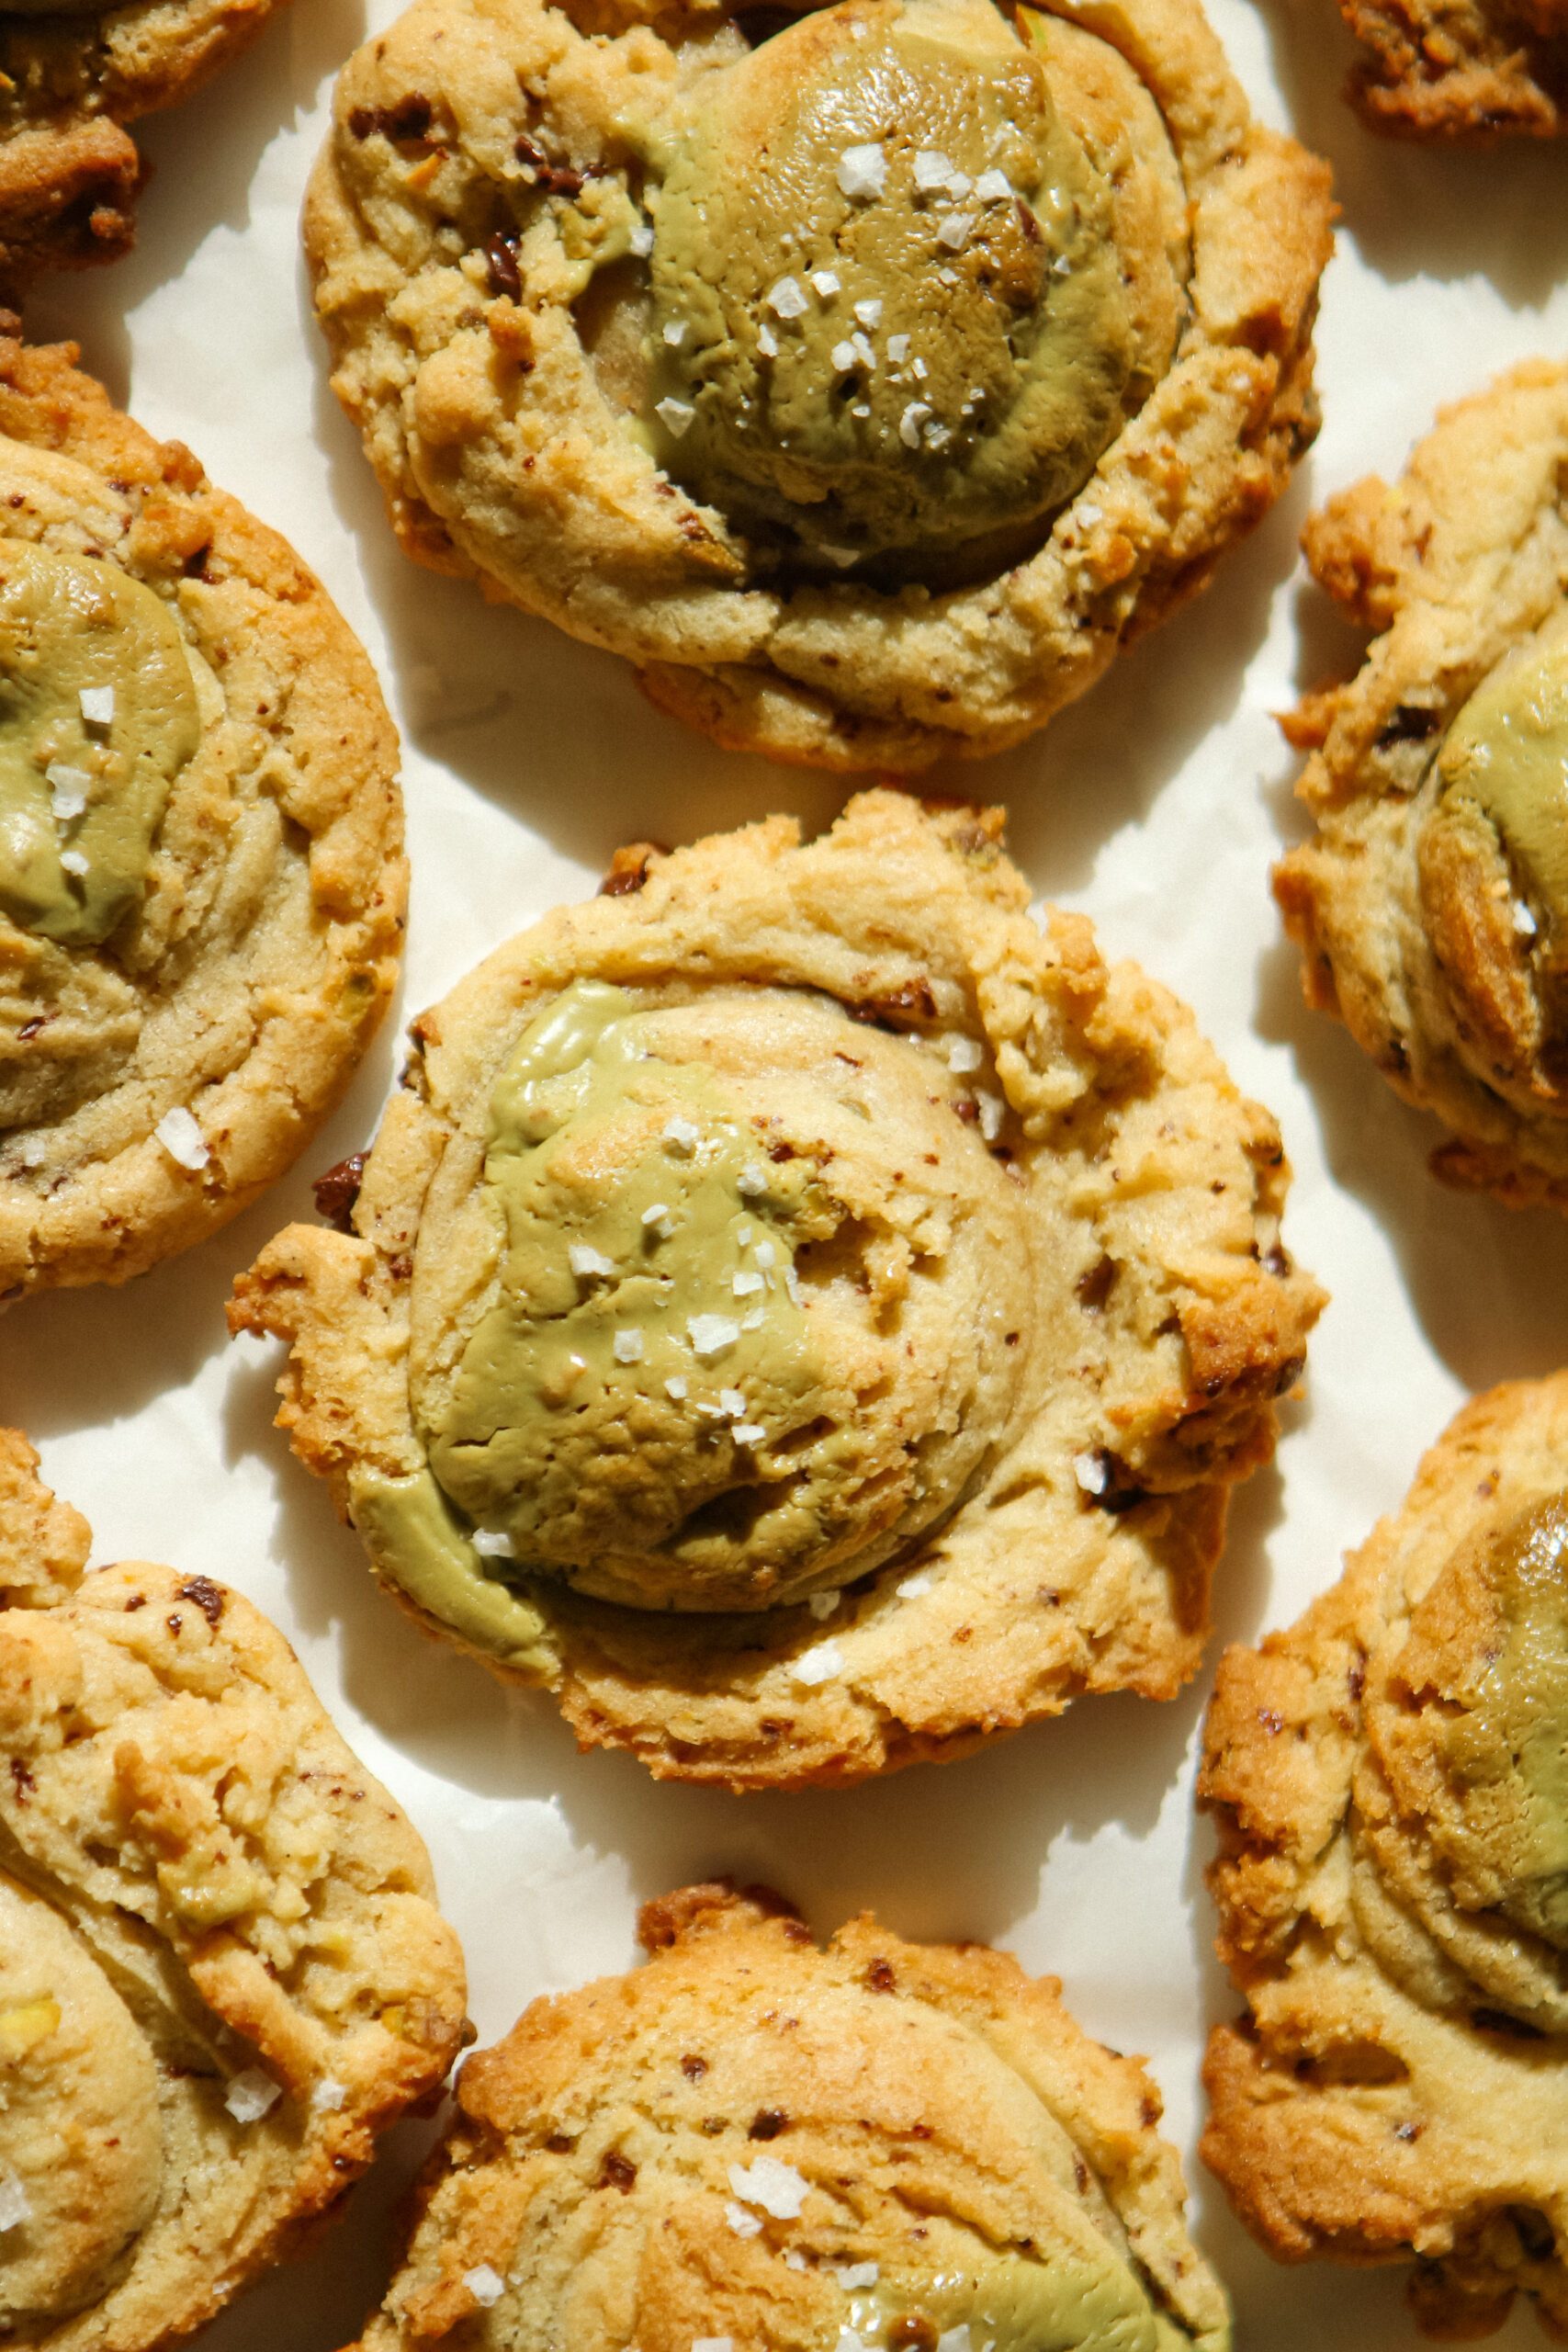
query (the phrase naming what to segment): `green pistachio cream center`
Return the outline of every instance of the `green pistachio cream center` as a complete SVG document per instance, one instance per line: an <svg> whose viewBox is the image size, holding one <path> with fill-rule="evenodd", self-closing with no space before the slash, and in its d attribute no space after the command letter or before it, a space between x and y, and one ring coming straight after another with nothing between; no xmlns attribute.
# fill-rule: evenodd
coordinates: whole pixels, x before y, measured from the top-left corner
<svg viewBox="0 0 1568 2352"><path fill-rule="evenodd" d="M1438 763L1444 809L1456 817L1471 811L1494 831L1528 911L1561 955L1568 956L1568 612L1565 608L1515 655L1493 671L1461 710L1446 736Z"/></svg>
<svg viewBox="0 0 1568 2352"><path fill-rule="evenodd" d="M781 544L830 573L863 559L942 559L962 548L998 554L1073 495L1149 387L1112 220L1112 188L1054 102L1040 49L987 0L849 0L804 17L741 61L706 77L662 131L661 178L651 190L654 380L650 403L660 458L670 472L761 541Z"/></svg>
<svg viewBox="0 0 1568 2352"><path fill-rule="evenodd" d="M200 722L190 669L177 625L158 595L109 562L12 541L0 543L0 910L24 930L64 946L91 947L106 941L144 896L151 851L173 781L198 746Z"/></svg>
<svg viewBox="0 0 1568 2352"><path fill-rule="evenodd" d="M999 2253L976 2267L917 2280L888 2270L874 2289L853 2295L850 2327L867 2346L895 2341L930 2352L964 2325L974 2352L1177 2352L1193 2342L1190 2335L1156 2305L1132 2266L1111 2243L1085 2225L1080 2245L1056 2246L1033 2260Z"/></svg>
<svg viewBox="0 0 1568 2352"><path fill-rule="evenodd" d="M1493 1618L1478 1641L1472 1670L1444 1691L1437 1749L1458 1804L1465 1860L1486 1883L1498 1909L1516 1925L1568 1951L1568 1494L1558 1494L1524 1513L1495 1539L1484 1566Z"/></svg>
<svg viewBox="0 0 1568 2352"><path fill-rule="evenodd" d="M896 1557L946 1517L984 1476L1018 1406L1032 1260L1020 1193L957 1100L962 1081L933 1047L864 1024L814 990L765 987L635 991L584 978L562 989L524 1028L493 1088L480 1178L451 1250L421 1236L409 1393L428 1470L402 1482L358 1473L354 1513L380 1564L417 1601L489 1648L528 1647L525 1594L535 1578L640 1610L755 1612L840 1585Z"/></svg>

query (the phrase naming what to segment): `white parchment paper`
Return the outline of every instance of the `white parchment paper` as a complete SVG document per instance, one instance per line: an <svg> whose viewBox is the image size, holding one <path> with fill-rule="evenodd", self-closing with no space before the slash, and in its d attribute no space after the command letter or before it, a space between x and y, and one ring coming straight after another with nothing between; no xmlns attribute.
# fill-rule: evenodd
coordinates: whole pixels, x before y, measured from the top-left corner
<svg viewBox="0 0 1568 2352"><path fill-rule="evenodd" d="M1151 2057L1190 2168L1201 2237L1234 2289L1243 2352L1402 2352L1416 2344L1395 2273L1279 2269L1250 2244L1191 2161L1204 2028L1235 2006L1213 1962L1190 1782L1207 1675L1175 1704L1094 1701L981 1757L837 1794L740 1799L654 1784L626 1758L578 1755L548 1702L502 1693L479 1669L423 1642L371 1589L358 1549L270 1425L274 1351L223 1337L229 1282L288 1216L310 1213L307 1179L368 1138L400 1057L394 1023L305 1167L221 1236L123 1292L44 1295L0 1322L0 1419L31 1432L53 1484L91 1516L99 1560L140 1555L233 1580L283 1625L346 1735L423 1828L470 1962L473 2015L489 2041L536 1995L629 1962L639 1900L725 1868L791 1890L823 1928L870 1904L906 1934L989 1938L1057 1974L1091 2032ZM1568 146L1468 158L1406 152L1371 140L1337 97L1349 51L1330 0L1211 0L1220 29L1259 110L1332 157L1345 214L1318 336L1325 431L1288 497L1200 603L1125 659L1090 697L1021 752L932 781L1010 805L1013 848L1040 892L1090 911L1111 950L1134 954L1193 1002L1238 1080L1280 1115L1296 1173L1286 1239L1334 1292L1276 1464L1240 1493L1217 1589L1217 1645L1291 1619L1405 1486L1417 1456L1467 1392L1562 1361L1568 1230L1441 1191L1424 1168L1435 1129L1400 1106L1339 1030L1305 1010L1266 886L1269 862L1296 830L1289 755L1270 718L1354 649L1296 562L1308 503L1371 469L1393 474L1435 408L1515 358L1568 345ZM400 1018L433 1000L503 936L592 885L622 839L680 840L777 808L822 824L840 797L833 785L721 753L643 706L622 665L409 566L393 546L367 466L329 392L297 253L296 216L338 63L395 8L389 0L299 0L207 96L145 131L157 171L129 262L47 289L28 313L31 333L77 336L86 362L150 429L189 440L214 478L295 541L370 648L403 734L414 904ZM203 2352L331 2352L352 2337L386 2278L388 2211L432 2130L407 2124L315 2254L254 2290L202 2338ZM1498 2351L1543 2339L1517 2314Z"/></svg>

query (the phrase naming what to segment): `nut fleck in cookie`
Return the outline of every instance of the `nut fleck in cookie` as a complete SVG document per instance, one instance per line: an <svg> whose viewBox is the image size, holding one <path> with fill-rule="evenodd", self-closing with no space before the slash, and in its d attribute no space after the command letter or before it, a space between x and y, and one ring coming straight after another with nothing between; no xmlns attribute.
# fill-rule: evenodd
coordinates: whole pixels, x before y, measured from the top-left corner
<svg viewBox="0 0 1568 2352"><path fill-rule="evenodd" d="M291 1341L280 1419L362 1535L379 1579L418 1617L506 1676L551 1689L584 1743L631 1747L657 1773L759 1786L853 1779L925 1756L951 1756L1095 1689L1170 1695L1198 1664L1229 1487L1272 1451L1276 1396L1295 1380L1322 1294L1290 1264L1277 1236L1288 1173L1273 1121L1238 1094L1184 1008L1128 965L1108 970L1082 918L1030 919L1027 887L999 852L999 812L928 814L898 794L874 793L808 845L788 820L619 861L607 896L556 913L496 953L413 1031L417 1056L366 1164L351 1231L290 1227L238 1283L232 1323Z"/></svg>
<svg viewBox="0 0 1568 2352"><path fill-rule="evenodd" d="M1156 2132L1160 2097L1141 2065L1091 2042L1062 2007L1054 1980L1032 1981L1011 1957L979 1946L911 1946L861 1916L818 1950L808 1928L773 1896L708 1884L647 1905L639 1926L652 1958L641 1970L532 2005L504 2041L465 2064L453 2128L423 2179L406 2258L356 2352L405 2352L451 2343L494 2352L702 2351L806 2352L874 2345L917 2352L1047 2345L1062 2352L1224 2352L1231 2340L1225 2293L1186 2234L1179 2160Z"/></svg>
<svg viewBox="0 0 1568 2352"><path fill-rule="evenodd" d="M1350 78L1348 96L1371 128L1398 136L1478 143L1509 132L1551 136L1568 128L1568 8L1562 0L1340 0L1341 14L1365 50Z"/></svg>
<svg viewBox="0 0 1568 2352"><path fill-rule="evenodd" d="M333 1107L382 1013L395 977L406 891L394 734L367 661L318 582L283 542L209 482L187 449L151 439L74 367L73 346L29 349L0 334L0 1299L45 1284L122 1281L211 1232L283 1171Z"/></svg>
<svg viewBox="0 0 1568 2352"><path fill-rule="evenodd" d="M1373 478L1341 494L1308 525L1305 544L1314 573L1353 619L1380 633L1352 681L1308 698L1287 725L1292 742L1312 753L1298 790L1315 818L1315 837L1281 861L1274 884L1290 931L1303 949L1307 1000L1340 1016L1393 1085L1410 1101L1436 1112L1456 1136L1433 1157L1436 1173L1518 1204L1568 1204L1568 368L1533 362L1443 413L1393 490Z"/></svg>
<svg viewBox="0 0 1568 2352"><path fill-rule="evenodd" d="M437 1912L425 1849L401 1812L338 1738L283 1637L242 1596L203 1577L129 1562L83 1577L90 1531L38 1483L36 1454L17 1433L0 1431L0 2334L51 2352L136 2352L189 2333L290 2246L371 2160L378 2134L444 2077L464 2033L464 1975L456 1939Z"/></svg>
<svg viewBox="0 0 1568 2352"><path fill-rule="evenodd" d="M1249 2007L1246 2023L1215 2030L1204 2070L1213 2109L1201 2149L1252 2231L1281 2259L1418 2260L1411 2297L1420 2324L1444 2338L1483 2335L1501 2324L1517 2290L1531 2294L1554 2337L1568 2330L1568 2177L1562 2156L1568 2103L1568 1375L1498 1388L1463 1409L1422 1464L1408 1498L1348 1560L1342 1579L1289 1631L1224 1657L1209 1720L1200 1795L1218 1818L1222 1851L1210 1878L1221 1917L1220 1950Z"/></svg>
<svg viewBox="0 0 1568 2352"><path fill-rule="evenodd" d="M249 45L278 0L135 0L113 7L85 0L23 0L0 19L0 284L9 288L37 270L76 266L117 257L134 243L134 207L146 171L125 125L186 98Z"/></svg>
<svg viewBox="0 0 1568 2352"><path fill-rule="evenodd" d="M684 0L420 0L344 68L304 224L338 394L361 430L405 550L633 661L652 699L728 744L839 769L908 769L1015 742L1089 686L1126 641L1201 585L1217 557L1267 509L1315 431L1310 334L1332 216L1326 167L1256 122L1195 0L1114 0L1002 12L987 0L853 0L804 14Z"/></svg>

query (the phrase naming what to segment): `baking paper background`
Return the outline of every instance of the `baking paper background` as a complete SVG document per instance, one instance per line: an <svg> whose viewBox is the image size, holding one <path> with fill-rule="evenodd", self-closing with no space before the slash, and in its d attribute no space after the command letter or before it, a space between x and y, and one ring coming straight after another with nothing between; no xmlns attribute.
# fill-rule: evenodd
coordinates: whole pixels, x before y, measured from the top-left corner
<svg viewBox="0 0 1568 2352"><path fill-rule="evenodd" d="M1209 1671L1174 1704L1102 1699L973 1758L840 1793L739 1798L656 1784L625 1757L579 1756L547 1701L502 1692L476 1667L427 1643L372 1589L357 1547L270 1424L276 1350L223 1337L228 1284L282 1222L311 1212L307 1179L367 1140L400 1060L400 1027L506 934L592 886L622 839L681 840L776 808L822 825L842 797L835 784L722 754L644 706L623 665L409 565L394 548L367 465L331 395L297 253L296 217L338 63L394 11L390 0L294 0L249 56L186 109L144 128L156 172L130 261L48 288L28 313L32 334L76 336L86 362L149 429L189 440L213 476L299 547L368 645L401 729L414 898L400 1012L303 1168L222 1235L122 1292L43 1295L0 1320L0 1419L31 1432L53 1485L92 1518L97 1561L140 1555L232 1580L284 1626L344 1733L420 1825L470 1962L473 2016L488 2041L536 1995L630 1962L639 1900L720 1869L773 1881L825 1928L868 1904L908 1935L984 1937L1060 1975L1077 2018L1104 2041L1149 2054L1189 2162L1201 2238L1234 2290L1242 2352L1399 2352L1420 2342L1404 2313L1401 2273L1278 2268L1248 2242L1193 2162L1202 2032L1235 2006L1213 1962L1190 1782ZM1296 1172L1285 1238L1334 1293L1274 1466L1240 1491L1216 1589L1216 1646L1291 1619L1405 1487L1418 1454L1471 1390L1563 1361L1568 1227L1444 1192L1424 1167L1437 1130L1399 1104L1337 1025L1306 1012L1267 888L1269 862L1299 830L1276 712L1356 650L1295 555L1307 506L1371 469L1394 474L1434 408L1517 357L1568 346L1568 146L1472 157L1419 153L1373 141L1337 99L1349 51L1331 0L1212 0L1218 27L1259 111L1332 158L1345 218L1324 291L1319 346L1325 430L1287 497L1201 600L1118 665L1092 695L1017 753L932 775L932 786L1009 804L1013 848L1039 892L1091 912L1110 950L1134 955L1190 1001L1238 1080L1280 1115ZM330 2352L352 2338L386 2278L388 2212L433 2127L407 2124L315 2254L255 2288L199 2340L204 2352ZM1498 2350L1543 2342L1529 2314L1517 2314Z"/></svg>

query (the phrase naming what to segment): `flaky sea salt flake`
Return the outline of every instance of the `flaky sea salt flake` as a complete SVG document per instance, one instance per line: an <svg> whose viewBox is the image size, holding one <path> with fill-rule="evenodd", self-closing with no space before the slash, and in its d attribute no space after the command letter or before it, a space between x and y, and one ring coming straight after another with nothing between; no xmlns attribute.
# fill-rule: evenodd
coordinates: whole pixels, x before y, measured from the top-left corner
<svg viewBox="0 0 1568 2352"><path fill-rule="evenodd" d="M922 149L914 156L913 177L915 187L922 193L946 188L954 167L942 151Z"/></svg>
<svg viewBox="0 0 1568 2352"><path fill-rule="evenodd" d="M1532 938L1537 935L1539 927L1535 917L1530 909L1521 901L1516 901L1512 913L1512 927L1517 935L1526 938Z"/></svg>
<svg viewBox="0 0 1568 2352"><path fill-rule="evenodd" d="M67 762L51 761L45 769L45 775L51 791L51 810L56 822L66 822L81 815L85 808L87 793L93 782L90 773Z"/></svg>
<svg viewBox="0 0 1568 2352"><path fill-rule="evenodd" d="M630 253L638 257L645 257L653 252L654 233L651 224L640 219L633 226L629 233L628 242Z"/></svg>
<svg viewBox="0 0 1568 2352"><path fill-rule="evenodd" d="M701 1130L693 1121L678 1114L668 1121L661 1132L661 1139L672 1152L682 1157L691 1157L700 1141Z"/></svg>
<svg viewBox="0 0 1568 2352"><path fill-rule="evenodd" d="M673 437L680 439L689 430L694 419L694 406L673 396L668 396L655 403L655 411Z"/></svg>
<svg viewBox="0 0 1568 2352"><path fill-rule="evenodd" d="M195 1118L186 1108L176 1106L165 1113L153 1128L154 1136L165 1152L180 1165L194 1171L205 1168L210 1158L209 1149Z"/></svg>
<svg viewBox="0 0 1568 2352"><path fill-rule="evenodd" d="M830 1641L818 1645L796 1658L791 1668L792 1679L804 1686L814 1687L827 1682L843 1673L845 1662L841 1652L836 1644Z"/></svg>
<svg viewBox="0 0 1568 2352"><path fill-rule="evenodd" d="M838 2268L835 2273L837 2282L842 2290L849 2291L877 2285L880 2276L879 2265L873 2260Z"/></svg>
<svg viewBox="0 0 1568 2352"><path fill-rule="evenodd" d="M670 1213L668 1204L660 1201L649 1205L642 1214L640 1222L646 1227L658 1226L668 1217Z"/></svg>
<svg viewBox="0 0 1568 2352"><path fill-rule="evenodd" d="M748 2206L758 2207L777 2220L792 2220L799 2216L810 2188L806 2177L793 2166L771 2155L759 2155L750 2166L729 2165L727 2172L733 2196Z"/></svg>
<svg viewBox="0 0 1568 2352"><path fill-rule="evenodd" d="M899 438L908 448L916 449L920 446L921 427L932 413L929 404L920 401L908 403L899 421Z"/></svg>
<svg viewBox="0 0 1568 2352"><path fill-rule="evenodd" d="M322 2076L313 2086L310 2097L310 2107L316 2112L339 2112L345 2106L348 2093L346 2086L333 2076Z"/></svg>
<svg viewBox="0 0 1568 2352"><path fill-rule="evenodd" d="M884 303L881 298L868 298L854 302L853 314L859 324L868 331L875 330L881 323L884 309Z"/></svg>
<svg viewBox="0 0 1568 2352"><path fill-rule="evenodd" d="M881 142L872 142L847 147L840 154L836 175L840 192L852 201L882 197L886 189L887 170L886 158Z"/></svg>
<svg viewBox="0 0 1568 2352"><path fill-rule="evenodd" d="M1109 1468L1103 1454L1096 1450L1082 1452L1074 1457L1073 1465L1075 1478L1080 1491L1097 1498L1105 1492L1109 1483Z"/></svg>
<svg viewBox="0 0 1568 2352"><path fill-rule="evenodd" d="M664 344L671 347L677 347L682 345L687 333L687 322L681 321L666 322L662 330L662 339Z"/></svg>
<svg viewBox="0 0 1568 2352"><path fill-rule="evenodd" d="M259 2068L247 2068L230 2080L223 2102L229 2113L241 2123L247 2124L260 2120L269 2112L281 2096L281 2086Z"/></svg>
<svg viewBox="0 0 1568 2352"><path fill-rule="evenodd" d="M765 1441L767 1432L765 1425L754 1422L738 1422L733 1425L730 1434L735 1444L750 1448L757 1446Z"/></svg>
<svg viewBox="0 0 1568 2352"><path fill-rule="evenodd" d="M994 1093L977 1089L976 1098L978 1109L980 1128L983 1138L988 1143L996 1141L1002 1129L1006 1106L1003 1098Z"/></svg>
<svg viewBox="0 0 1568 2352"><path fill-rule="evenodd" d="M31 2205L26 2189L17 2173L10 2165L0 2165L0 2233L6 2233L21 2225L31 2218Z"/></svg>
<svg viewBox="0 0 1568 2352"><path fill-rule="evenodd" d="M964 2323L942 2333L937 2342L937 2352L973 2352L973 2344L969 2324Z"/></svg>
<svg viewBox="0 0 1568 2352"><path fill-rule="evenodd" d="M983 172L974 183L974 193L982 202L988 203L1006 200L1011 198L1013 190L1007 175L999 169L993 168Z"/></svg>
<svg viewBox="0 0 1568 2352"><path fill-rule="evenodd" d="M692 1348L701 1360L706 1361L724 1353L739 1337L739 1325L734 1318L709 1313L688 1317L686 1327Z"/></svg>
<svg viewBox="0 0 1568 2352"><path fill-rule="evenodd" d="M615 1363L629 1365L641 1361L645 1351L645 1335L640 1329L629 1329L616 1331L612 1341L612 1351Z"/></svg>
<svg viewBox="0 0 1568 2352"><path fill-rule="evenodd" d="M948 214L942 221L937 232L937 242L948 250L960 251L966 243L975 224L976 215L960 211Z"/></svg>
<svg viewBox="0 0 1568 2352"><path fill-rule="evenodd" d="M811 285L820 300L827 300L840 290L840 281L837 274L831 270L822 269L811 273Z"/></svg>
<svg viewBox="0 0 1568 2352"><path fill-rule="evenodd" d="M911 338L908 333L890 335L887 340L886 350L889 362L897 367L902 365L908 360Z"/></svg>
<svg viewBox="0 0 1568 2352"><path fill-rule="evenodd" d="M728 2228L739 2238L750 2238L760 2234L763 2227L762 2220L737 2201L731 2200L726 2204L725 2218Z"/></svg>
<svg viewBox="0 0 1568 2352"><path fill-rule="evenodd" d="M845 374L855 368L859 363L858 356L854 344L847 338L834 345L829 353L830 364L837 374Z"/></svg>
<svg viewBox="0 0 1568 2352"><path fill-rule="evenodd" d="M586 1244L574 1243L568 1246L568 1259L570 1271L580 1278L609 1277L615 1270L614 1259Z"/></svg>
<svg viewBox="0 0 1568 2352"><path fill-rule="evenodd" d="M513 1559L515 1555L511 1536L504 1531L474 1529L469 1539L474 1550L481 1558Z"/></svg>
<svg viewBox="0 0 1568 2352"><path fill-rule="evenodd" d="M737 1180L737 1189L744 1198L757 1198L768 1191L768 1177L766 1171L759 1163L750 1162L742 1167Z"/></svg>
<svg viewBox="0 0 1568 2352"><path fill-rule="evenodd" d="M775 281L765 300L777 317L786 321L801 317L809 307L807 297L797 279L793 275L784 275Z"/></svg>
<svg viewBox="0 0 1568 2352"><path fill-rule="evenodd" d="M744 1418L747 1408L747 1401L743 1392L737 1388L726 1387L719 1391L719 1401L726 1413L737 1419Z"/></svg>
<svg viewBox="0 0 1568 2352"><path fill-rule="evenodd" d="M864 333L857 330L851 339L852 345L863 366L869 370L875 370L876 356L874 349Z"/></svg>
<svg viewBox="0 0 1568 2352"><path fill-rule="evenodd" d="M116 691L113 686L83 688L79 692L79 703L83 722L88 729L104 729L113 724L116 707Z"/></svg>
<svg viewBox="0 0 1568 2352"><path fill-rule="evenodd" d="M928 1571L916 1571L901 1579L897 1588L899 1597L907 1599L918 1599L931 1592L935 1580Z"/></svg>
<svg viewBox="0 0 1568 2352"><path fill-rule="evenodd" d="M777 356L779 347L776 336L769 326L764 322L758 326L756 340L757 350L761 356L771 359Z"/></svg>
<svg viewBox="0 0 1568 2352"><path fill-rule="evenodd" d="M689 1385L687 1378L683 1375L675 1375L666 1379L664 1385L666 1393L673 1401L683 1401L687 1398Z"/></svg>
<svg viewBox="0 0 1568 2352"><path fill-rule="evenodd" d="M949 1040L947 1050L948 1066L954 1073L966 1074L979 1069L983 1060L983 1050L977 1041L965 1035L955 1035Z"/></svg>
<svg viewBox="0 0 1568 2352"><path fill-rule="evenodd" d="M60 861L63 870L79 878L85 877L88 871L88 861L85 854L73 849L62 852Z"/></svg>
<svg viewBox="0 0 1568 2352"><path fill-rule="evenodd" d="M505 2280L491 2265L478 2265L462 2274L462 2283L477 2304L487 2309L498 2302L504 2290Z"/></svg>

